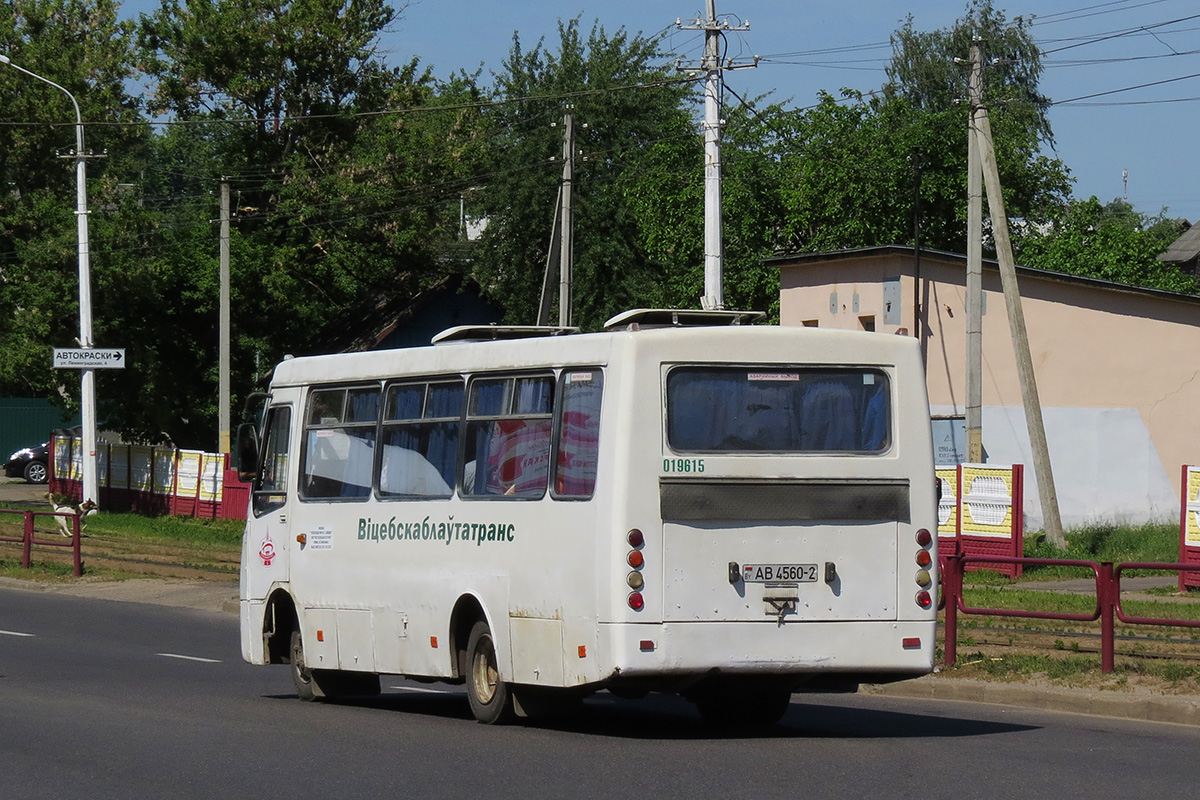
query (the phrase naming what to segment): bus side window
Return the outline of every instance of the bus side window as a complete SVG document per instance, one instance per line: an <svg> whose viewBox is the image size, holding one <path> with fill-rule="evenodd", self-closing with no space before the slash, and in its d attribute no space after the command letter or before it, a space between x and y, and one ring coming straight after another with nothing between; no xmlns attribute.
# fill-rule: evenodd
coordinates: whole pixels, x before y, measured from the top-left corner
<svg viewBox="0 0 1200 800"><path fill-rule="evenodd" d="M377 419L380 391L377 386L314 390L310 396L308 416L306 420L302 472L301 499L347 499L368 497L371 492Z"/></svg>
<svg viewBox="0 0 1200 800"><path fill-rule="evenodd" d="M287 478L288 472L291 410L290 406L281 406L269 409L265 431L265 440L263 444L262 467L253 489L253 511L256 516L260 516L284 505L287 498Z"/></svg>
<svg viewBox="0 0 1200 800"><path fill-rule="evenodd" d="M385 404L381 443L379 490L383 497L450 497L453 492L454 473L457 461L459 424L462 410L463 386L460 381L404 384L389 387Z"/></svg>
<svg viewBox="0 0 1200 800"><path fill-rule="evenodd" d="M557 451L553 462L554 480L554 497L564 499L588 499L594 494L598 460L600 413L604 374L598 369L584 370L564 370L560 379L560 412L558 420Z"/></svg>
<svg viewBox="0 0 1200 800"><path fill-rule="evenodd" d="M462 491L465 496L503 497L533 499L544 496L548 482L553 411L554 379L550 376L531 376L477 379L471 382L464 445Z"/></svg>

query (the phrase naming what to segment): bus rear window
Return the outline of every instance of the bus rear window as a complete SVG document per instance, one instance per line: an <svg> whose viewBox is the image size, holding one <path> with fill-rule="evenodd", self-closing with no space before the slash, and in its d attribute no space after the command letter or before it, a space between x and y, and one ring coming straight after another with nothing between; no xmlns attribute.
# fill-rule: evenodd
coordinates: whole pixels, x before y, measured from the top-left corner
<svg viewBox="0 0 1200 800"><path fill-rule="evenodd" d="M814 367L763 368L753 367L677 367L667 376L667 419L669 444L675 451L750 453L881 453L890 446L890 393L887 375L879 369Z"/></svg>

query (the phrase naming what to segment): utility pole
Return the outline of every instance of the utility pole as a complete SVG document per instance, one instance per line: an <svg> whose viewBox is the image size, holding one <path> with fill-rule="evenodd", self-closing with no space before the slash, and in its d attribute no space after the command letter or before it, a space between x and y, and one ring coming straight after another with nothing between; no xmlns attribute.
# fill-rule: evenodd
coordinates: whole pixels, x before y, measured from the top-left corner
<svg viewBox="0 0 1200 800"><path fill-rule="evenodd" d="M561 222L560 251L559 327L567 327L571 325L572 313L573 239L573 220L572 189L574 165L574 116L569 112L564 115L563 124L563 171L560 196L561 204L560 218Z"/></svg>
<svg viewBox="0 0 1200 800"><path fill-rule="evenodd" d="M552 276L558 273L561 256L561 224L562 186L560 185L554 209L552 224L551 239L547 254L536 325L545 326L549 325L550 311L552 303Z"/></svg>
<svg viewBox="0 0 1200 800"><path fill-rule="evenodd" d="M966 414L967 456L968 463L983 463L982 431L982 175L976 133L983 110L982 93L982 42L977 38L972 45L970 52L970 70L968 84L969 102L968 179L968 232L966 290L967 295L966 334L967 359L966 368Z"/></svg>
<svg viewBox="0 0 1200 800"><path fill-rule="evenodd" d="M228 181L223 179L220 184L220 236L219 259L219 419L219 453L226 454L231 452L230 391L230 340L231 336L230 313L230 190Z"/></svg>
<svg viewBox="0 0 1200 800"><path fill-rule="evenodd" d="M705 203L704 264L705 286L700 306L708 311L724 309L723 288L723 249L720 146L722 77L723 70L757 66L757 56L754 64L736 66L730 63L722 64L720 56L720 40L725 31L749 31L749 22L735 28L716 18L715 0L706 0L706 19L689 26L682 25L679 19L676 24L680 30L703 30L705 34L705 50L700 69L705 75Z"/></svg>
<svg viewBox="0 0 1200 800"><path fill-rule="evenodd" d="M1040 500L1043 513L1045 533L1052 543L1060 547L1065 545L1055 486L1019 290L989 119L986 107L981 107L974 134L977 141L987 195L1013 344Z"/></svg>
<svg viewBox="0 0 1200 800"><path fill-rule="evenodd" d="M86 153L84 147L84 131L79 104L73 94L61 85L12 62L7 55L0 54L0 64L6 65L21 73L47 84L67 95L73 106L76 118L76 145L74 154L76 179L76 202L77 238L80 347L88 350L94 346L90 270L89 214L86 189ZM84 368L81 373L81 410L83 457L82 484L82 500L98 501L98 474L95 372L90 368Z"/></svg>
<svg viewBox="0 0 1200 800"><path fill-rule="evenodd" d="M914 336L920 342L922 338L922 301L921 258L921 207L920 196L923 161L923 153L920 147L914 149L912 156L913 173L913 217L914 239L914 301L913 305L914 319Z"/></svg>
<svg viewBox="0 0 1200 800"><path fill-rule="evenodd" d="M556 271L559 276L559 327L571 326L572 310L573 252L573 216L572 193L575 149L574 136L574 117L569 111L563 117L563 172L559 187L545 269L537 319L537 325L548 325L552 298L551 280Z"/></svg>

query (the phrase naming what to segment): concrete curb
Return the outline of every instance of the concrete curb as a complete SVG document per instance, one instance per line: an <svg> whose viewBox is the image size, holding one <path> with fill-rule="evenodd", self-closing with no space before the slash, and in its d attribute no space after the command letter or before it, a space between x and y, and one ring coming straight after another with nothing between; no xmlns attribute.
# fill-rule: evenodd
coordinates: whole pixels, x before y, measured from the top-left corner
<svg viewBox="0 0 1200 800"><path fill-rule="evenodd" d="M1132 691L1087 689L1074 687L1040 686L1016 682L994 682L931 675L923 678L886 685L863 687L863 693L892 697L925 698L1032 708L1041 710L1200 726L1200 695L1163 695Z"/></svg>

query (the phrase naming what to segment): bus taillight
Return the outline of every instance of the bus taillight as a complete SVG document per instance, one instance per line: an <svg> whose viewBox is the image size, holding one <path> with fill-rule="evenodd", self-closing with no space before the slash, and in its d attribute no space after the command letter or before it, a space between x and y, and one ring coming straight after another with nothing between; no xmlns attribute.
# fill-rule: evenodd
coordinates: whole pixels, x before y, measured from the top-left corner
<svg viewBox="0 0 1200 800"><path fill-rule="evenodd" d="M926 591L921 591L916 594L915 598L917 605L924 609L928 609L931 605L932 601L930 593Z"/></svg>
<svg viewBox="0 0 1200 800"><path fill-rule="evenodd" d="M929 530L922 528L916 532L916 541L920 547L928 547L932 542L932 535Z"/></svg>
<svg viewBox="0 0 1200 800"><path fill-rule="evenodd" d="M628 552L626 561L634 570L628 573L626 581L628 586L635 591L628 595L627 601L630 608L639 612L644 606L644 598L640 591L644 586L644 579L640 571L645 563L644 555L640 550L645 544L644 534L637 528L630 530L627 535L627 540L632 549Z"/></svg>

